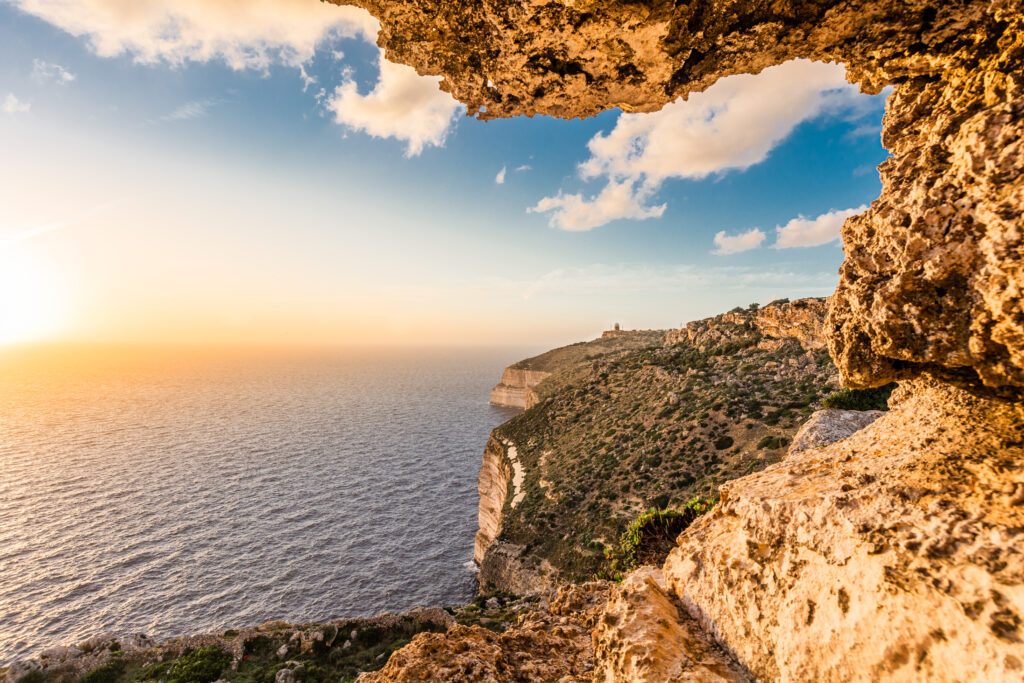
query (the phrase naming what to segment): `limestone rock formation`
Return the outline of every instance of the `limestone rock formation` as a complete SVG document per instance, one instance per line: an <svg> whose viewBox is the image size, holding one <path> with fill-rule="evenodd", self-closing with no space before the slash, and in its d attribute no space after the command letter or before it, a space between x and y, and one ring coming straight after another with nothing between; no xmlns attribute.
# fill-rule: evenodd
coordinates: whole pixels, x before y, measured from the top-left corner
<svg viewBox="0 0 1024 683"><path fill-rule="evenodd" d="M827 341L823 331L827 312L827 298L806 298L794 301L780 300L759 308L753 305L746 309L738 308L711 318L693 321L678 329L669 330L664 336L664 344L669 347L686 341L705 349L717 345L745 340L755 333L767 339L761 341L763 348L779 348L786 339L796 339L805 350L812 351L825 348Z"/></svg>
<svg viewBox="0 0 1024 683"><path fill-rule="evenodd" d="M478 530L475 537L474 558L478 565L482 562L487 548L494 542L501 530L502 513L508 494L509 485L512 479L512 468L506 457L504 444L492 435L486 444L478 480Z"/></svg>
<svg viewBox="0 0 1024 683"><path fill-rule="evenodd" d="M427 681L439 683L478 683L482 681L559 681L563 683L582 683L591 681L594 666L591 631L607 600L608 585L599 581L586 584L566 586L560 590L546 609L533 610L522 615L518 623L504 632L499 633L482 628L457 625L444 634L420 634L406 647L394 654L382 670L359 676L359 683L399 683L415 681Z"/></svg>
<svg viewBox="0 0 1024 683"><path fill-rule="evenodd" d="M824 348L827 343L824 333L824 325L827 312L827 299L819 298L805 298L792 301L774 302L757 310L754 316L754 324L764 336L776 339L794 338L807 350Z"/></svg>
<svg viewBox="0 0 1024 683"><path fill-rule="evenodd" d="M849 438L822 449L798 452L764 471L722 486L720 505L682 534L664 567L668 582L693 616L761 680L867 681L890 680L979 681L1019 680L1024 673L1024 405L977 397L942 382L919 380L893 394L894 409Z"/></svg>
<svg viewBox="0 0 1024 683"><path fill-rule="evenodd" d="M796 434L787 452L787 457L796 455L808 450L821 448L846 438L878 419L885 412L876 410L866 411L831 409L825 409L813 413Z"/></svg>
<svg viewBox="0 0 1024 683"><path fill-rule="evenodd" d="M536 404L539 399L534 391L535 387L552 373L546 371L522 369L514 367L505 368L499 384L492 389L490 395L490 403L501 406L526 409Z"/></svg>
<svg viewBox="0 0 1024 683"><path fill-rule="evenodd" d="M876 387L928 371L970 388L986 387L1004 395L1019 396L1024 383L1024 237L1020 225L1024 194L1024 29L1020 0L855 0L674 2L501 0L331 0L364 6L383 23L379 40L389 58L444 77L443 86L480 118L541 114L563 117L587 116L615 106L627 111L651 111L734 73L752 73L793 58L844 62L850 79L871 93L893 84L882 136L893 156L882 165L883 193L866 214L848 220L842 232L847 256L829 316L830 348L847 384Z"/></svg>
<svg viewBox="0 0 1024 683"><path fill-rule="evenodd" d="M497 539L487 547L478 563L478 578L480 590L484 592L495 591L505 592L520 596L545 594L561 583L557 571L546 558L539 558L529 552L526 547Z"/></svg>
<svg viewBox="0 0 1024 683"><path fill-rule="evenodd" d="M615 588L593 634L597 664L595 680L610 683L645 681L668 683L694 682L711 683L750 681L749 675L721 652L668 592L662 572L654 567L642 567L631 574Z"/></svg>

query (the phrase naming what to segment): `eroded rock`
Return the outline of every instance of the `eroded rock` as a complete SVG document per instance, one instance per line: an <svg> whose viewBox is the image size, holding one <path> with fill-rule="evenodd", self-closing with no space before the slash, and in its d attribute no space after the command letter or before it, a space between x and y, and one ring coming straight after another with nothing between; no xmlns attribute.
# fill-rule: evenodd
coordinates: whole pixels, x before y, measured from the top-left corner
<svg viewBox="0 0 1024 683"><path fill-rule="evenodd" d="M477 683L481 681L559 681L563 683L582 683L591 681L594 664L591 631L606 602L609 588L605 582L590 583L563 587L547 608L524 612L516 625L501 633L474 626L455 625L444 634L420 634L407 646L394 654L382 670L359 676L360 683L399 683L407 681L432 681L448 683Z"/></svg>
<svg viewBox="0 0 1024 683"><path fill-rule="evenodd" d="M665 565L667 581L694 617L761 680L862 681L893 680L973 681L1015 680L1024 671L1024 405L981 398L939 382L919 380L894 394L892 410L854 435L825 448L797 453L764 471L722 486L721 504L683 533Z"/></svg>
<svg viewBox="0 0 1024 683"><path fill-rule="evenodd" d="M868 411L825 409L814 412L795 435L786 457L796 455L808 450L821 448L846 438L878 419L885 412L876 410Z"/></svg>
<svg viewBox="0 0 1024 683"><path fill-rule="evenodd" d="M683 611L677 601L669 594L661 570L653 567L641 567L626 577L621 584L615 587L593 633L596 661L595 680L610 683L666 683L695 682L718 683L750 681L750 676L727 657L704 633L697 623Z"/></svg>

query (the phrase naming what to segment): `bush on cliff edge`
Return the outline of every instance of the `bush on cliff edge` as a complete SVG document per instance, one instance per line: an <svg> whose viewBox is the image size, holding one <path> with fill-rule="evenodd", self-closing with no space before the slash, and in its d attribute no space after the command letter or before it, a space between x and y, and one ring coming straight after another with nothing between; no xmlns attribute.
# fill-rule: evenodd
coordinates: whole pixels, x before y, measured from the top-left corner
<svg viewBox="0 0 1024 683"><path fill-rule="evenodd" d="M896 388L896 383L891 383L881 387L869 389L844 389L834 392L823 399L822 404L823 408L864 411L875 410L888 411L888 400L892 392Z"/></svg>
<svg viewBox="0 0 1024 683"><path fill-rule="evenodd" d="M617 547L609 547L605 549L608 577L619 581L627 573L638 566L646 564L661 564L675 545L676 537L696 519L711 509L715 501L699 498L693 498L680 509L660 509L652 508L635 519L622 534Z"/></svg>

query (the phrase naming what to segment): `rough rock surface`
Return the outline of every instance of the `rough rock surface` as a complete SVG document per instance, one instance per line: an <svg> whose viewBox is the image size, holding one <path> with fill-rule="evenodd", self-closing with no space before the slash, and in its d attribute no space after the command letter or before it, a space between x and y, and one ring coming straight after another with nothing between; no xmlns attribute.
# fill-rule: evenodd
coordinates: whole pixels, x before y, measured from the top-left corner
<svg viewBox="0 0 1024 683"><path fill-rule="evenodd" d="M423 634L414 638L410 644L393 655L381 671L359 676L359 683L400 683L408 681L429 681L441 683L466 683L520 681L579 683L592 680L594 664L591 631L607 600L608 584L599 582L562 587L547 609L533 610L522 615L516 625L501 633L477 627L455 626L444 634Z"/></svg>
<svg viewBox="0 0 1024 683"><path fill-rule="evenodd" d="M827 343L824 333L824 325L828 307L828 300L824 298L806 298L788 302L773 303L759 309L754 318L754 324L764 336L776 339L794 338L807 350L824 348Z"/></svg>
<svg viewBox="0 0 1024 683"><path fill-rule="evenodd" d="M762 308L735 309L711 318L693 321L678 329L669 330L664 336L664 346L672 346L687 341L703 348L710 348L717 344L735 341L755 331L766 338L760 342L763 348L779 348L786 339L796 339L804 350L812 351L825 348L827 340L824 335L824 327L827 311L827 298L807 298L794 301L782 300L771 303Z"/></svg>
<svg viewBox="0 0 1024 683"><path fill-rule="evenodd" d="M478 577L480 591L499 591L519 595L538 595L549 591L559 584L558 573L549 561L528 554L523 546L498 540L489 545L479 563Z"/></svg>
<svg viewBox="0 0 1024 683"><path fill-rule="evenodd" d="M947 384L918 380L894 393L895 408L851 437L822 449L794 454L768 469L722 486L720 505L682 534L664 567L667 580L689 611L758 678L768 680L862 681L891 680L979 681L1019 680L1024 674L1024 405L977 397Z"/></svg>
<svg viewBox="0 0 1024 683"><path fill-rule="evenodd" d="M611 596L593 634L596 661L595 680L610 683L642 682L659 683L678 683L685 681L716 683L748 681L751 677L727 657L716 645L709 641L696 622L686 614L676 600L669 595L661 570L651 567L642 567L632 573L612 590Z"/></svg>
<svg viewBox="0 0 1024 683"><path fill-rule="evenodd" d="M478 479L478 530L475 537L474 552L474 560L478 565L482 563L487 550L501 532L502 513L508 495L509 485L512 479L512 468L505 455L505 448L501 441L492 435L485 446L483 460Z"/></svg>
<svg viewBox="0 0 1024 683"><path fill-rule="evenodd" d="M866 411L831 409L825 409L814 412L796 434L787 452L787 457L793 456L808 450L821 448L846 438L875 421L884 414L883 410Z"/></svg>
<svg viewBox="0 0 1024 683"><path fill-rule="evenodd" d="M1024 382L1024 235L1020 222L1024 197L1024 18L1019 0L820 0L677 2L502 0L331 0L364 6L383 22L379 40L389 58L444 77L443 86L480 117L544 114L562 117L587 116L615 106L627 111L650 111L735 73L753 73L793 58L844 62L850 79L871 93L893 84L882 136L892 155L882 166L883 193L866 214L848 220L842 232L847 256L829 316L829 347L846 383L858 386L878 386L927 371L966 386L1019 397Z"/></svg>
<svg viewBox="0 0 1024 683"><path fill-rule="evenodd" d="M491 390L490 397L490 403L501 406L526 409L536 404L539 399L533 389L552 373L544 371L521 369L513 367L509 367L504 370L500 383Z"/></svg>

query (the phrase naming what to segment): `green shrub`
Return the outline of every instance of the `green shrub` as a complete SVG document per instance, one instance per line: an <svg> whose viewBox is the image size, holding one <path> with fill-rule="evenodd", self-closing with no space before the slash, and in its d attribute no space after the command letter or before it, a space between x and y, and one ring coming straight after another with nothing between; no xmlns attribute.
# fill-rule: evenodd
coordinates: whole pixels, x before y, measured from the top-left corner
<svg viewBox="0 0 1024 683"><path fill-rule="evenodd" d="M219 679L221 672L231 663L231 656L219 647L209 646L198 649L186 654L174 661L168 673L167 683L211 683Z"/></svg>
<svg viewBox="0 0 1024 683"><path fill-rule="evenodd" d="M765 437L758 443L757 448L762 449L774 450L788 446L790 442L787 437L770 435Z"/></svg>
<svg viewBox="0 0 1024 683"><path fill-rule="evenodd" d="M861 390L855 389L842 389L831 394L822 401L823 408L866 411L871 410L888 410L888 400L897 383L891 383L881 387Z"/></svg>
<svg viewBox="0 0 1024 683"><path fill-rule="evenodd" d="M717 450L723 450L731 447L734 443L734 439L730 436L724 435L715 440L714 445Z"/></svg>
<svg viewBox="0 0 1024 683"><path fill-rule="evenodd" d="M660 564L675 545L675 538L697 518L708 511L714 505L714 501L698 498L694 498L684 505L682 509L651 509L634 520L622 534L617 547L606 547L605 554L610 575L617 579L640 564Z"/></svg>
<svg viewBox="0 0 1024 683"><path fill-rule="evenodd" d="M93 669L84 675L81 679L82 683L114 683L121 675L124 671L126 664L124 660L120 657L112 657L108 662Z"/></svg>

